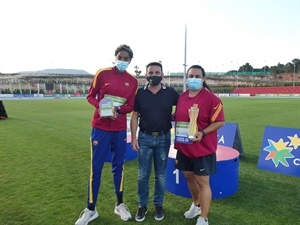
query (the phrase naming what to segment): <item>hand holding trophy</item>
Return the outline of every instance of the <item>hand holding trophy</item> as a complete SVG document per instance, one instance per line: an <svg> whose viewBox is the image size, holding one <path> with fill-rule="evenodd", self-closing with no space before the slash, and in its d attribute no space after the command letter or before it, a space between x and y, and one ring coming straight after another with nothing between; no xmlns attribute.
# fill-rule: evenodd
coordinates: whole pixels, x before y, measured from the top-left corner
<svg viewBox="0 0 300 225"><path fill-rule="evenodd" d="M195 135L196 135L198 131L197 120L197 119L199 112L198 104L194 104L189 110L189 116L190 120L188 128L188 139L192 140L192 141L196 139Z"/></svg>

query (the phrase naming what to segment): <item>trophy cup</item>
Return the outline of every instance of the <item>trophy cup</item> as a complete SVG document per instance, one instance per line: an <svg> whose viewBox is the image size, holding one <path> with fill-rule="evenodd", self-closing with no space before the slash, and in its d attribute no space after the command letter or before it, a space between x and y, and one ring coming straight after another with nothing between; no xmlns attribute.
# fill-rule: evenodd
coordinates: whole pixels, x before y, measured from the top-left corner
<svg viewBox="0 0 300 225"><path fill-rule="evenodd" d="M111 99L107 97L104 97L104 98L100 100L99 104L100 110L100 117L108 117L113 116L113 103Z"/></svg>
<svg viewBox="0 0 300 225"><path fill-rule="evenodd" d="M197 119L199 112L198 104L194 104L189 110L189 116L190 120L188 128L188 139L192 140L192 141L196 139L195 135L197 134L198 130L197 123Z"/></svg>

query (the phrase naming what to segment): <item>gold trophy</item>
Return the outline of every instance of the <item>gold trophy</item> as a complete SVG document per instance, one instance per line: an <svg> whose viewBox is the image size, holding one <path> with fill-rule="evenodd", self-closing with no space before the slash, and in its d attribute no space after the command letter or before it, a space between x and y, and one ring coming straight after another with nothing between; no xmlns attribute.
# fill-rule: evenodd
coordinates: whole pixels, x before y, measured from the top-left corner
<svg viewBox="0 0 300 225"><path fill-rule="evenodd" d="M192 140L192 141L196 139L195 135L196 135L198 131L197 120L197 119L199 112L198 104L194 104L189 110L189 116L190 120L188 128L188 139Z"/></svg>

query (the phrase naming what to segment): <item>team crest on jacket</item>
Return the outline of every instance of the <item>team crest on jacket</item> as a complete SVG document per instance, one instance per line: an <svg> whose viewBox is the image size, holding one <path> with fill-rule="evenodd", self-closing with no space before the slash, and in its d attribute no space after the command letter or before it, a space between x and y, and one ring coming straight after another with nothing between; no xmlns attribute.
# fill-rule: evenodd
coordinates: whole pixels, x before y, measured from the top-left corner
<svg viewBox="0 0 300 225"><path fill-rule="evenodd" d="M125 82L125 87L129 87L129 83L127 82Z"/></svg>
<svg viewBox="0 0 300 225"><path fill-rule="evenodd" d="M94 146L97 146L98 145L98 141L96 140L94 140L93 143Z"/></svg>

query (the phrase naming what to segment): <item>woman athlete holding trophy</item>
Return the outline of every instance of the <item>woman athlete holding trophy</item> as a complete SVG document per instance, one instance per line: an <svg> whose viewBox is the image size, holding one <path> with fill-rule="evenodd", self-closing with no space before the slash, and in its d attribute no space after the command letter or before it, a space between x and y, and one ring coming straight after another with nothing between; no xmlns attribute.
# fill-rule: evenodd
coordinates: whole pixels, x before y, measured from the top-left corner
<svg viewBox="0 0 300 225"><path fill-rule="evenodd" d="M209 175L216 173L217 130L223 126L225 122L222 101L210 90L205 81L205 71L200 65L192 65L187 72L187 80L188 90L184 92L180 95L176 109L175 116L176 127L175 130L175 139L174 148L177 149L176 163L175 167L183 172L189 188L193 201L189 210L184 213L185 218L193 218L199 215L196 225L208 225L208 215L212 197L212 194L209 182Z"/></svg>

